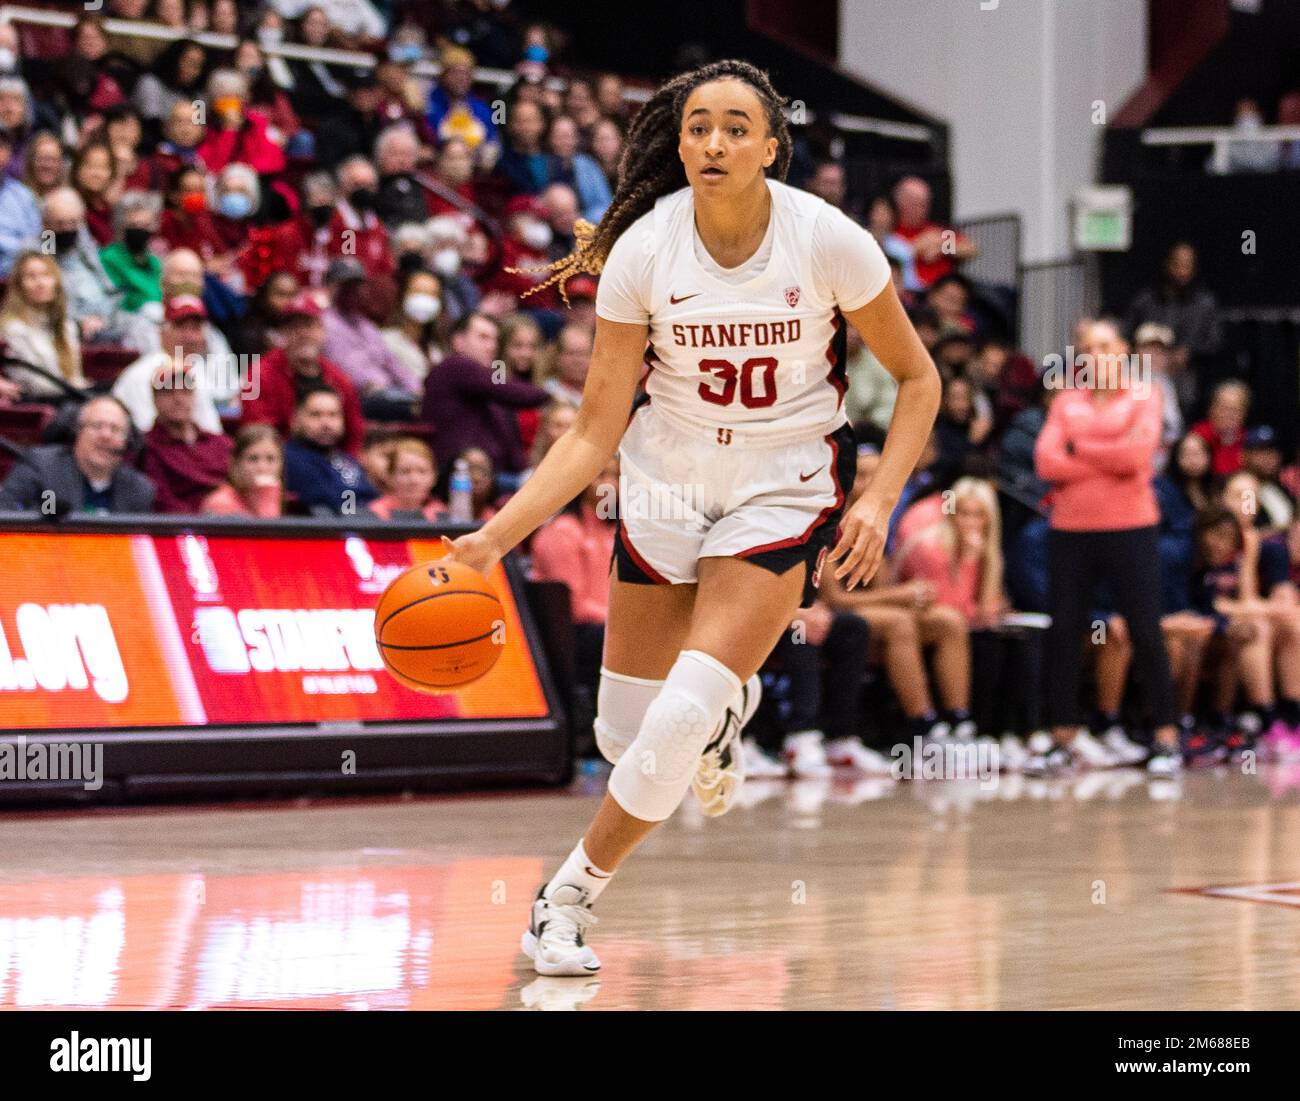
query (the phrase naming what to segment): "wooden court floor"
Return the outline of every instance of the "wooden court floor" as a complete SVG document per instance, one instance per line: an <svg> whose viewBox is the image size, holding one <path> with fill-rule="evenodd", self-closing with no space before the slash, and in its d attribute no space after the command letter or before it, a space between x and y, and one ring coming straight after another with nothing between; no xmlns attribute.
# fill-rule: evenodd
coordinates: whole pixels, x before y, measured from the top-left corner
<svg viewBox="0 0 1300 1101"><path fill-rule="evenodd" d="M604 781L592 777L565 791L4 816L0 869L0 1008L16 1008L771 1009L1300 1009L1300 766L1271 765L1251 777L1226 768L1190 774L1177 783L1149 781L1137 770L1033 783L1013 776L985 788L976 781L750 782L746 806L707 822L689 804L651 838L604 893L591 939L605 965L596 979L540 979L526 968L517 946L529 903L544 875L569 850L597 805Z"/></svg>

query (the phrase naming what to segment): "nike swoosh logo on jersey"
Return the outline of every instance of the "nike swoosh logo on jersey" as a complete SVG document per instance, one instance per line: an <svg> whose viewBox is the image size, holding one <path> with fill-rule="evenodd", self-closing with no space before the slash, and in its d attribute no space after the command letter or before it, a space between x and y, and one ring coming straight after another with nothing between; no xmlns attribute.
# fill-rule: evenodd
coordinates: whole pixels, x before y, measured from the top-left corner
<svg viewBox="0 0 1300 1101"><path fill-rule="evenodd" d="M677 304L699 295L703 292L694 292L696 293L680 297L675 297L670 295L670 304Z"/></svg>
<svg viewBox="0 0 1300 1101"><path fill-rule="evenodd" d="M824 466L818 468L813 472L807 475L801 474L799 476L801 482L806 482L812 478L824 468Z"/></svg>

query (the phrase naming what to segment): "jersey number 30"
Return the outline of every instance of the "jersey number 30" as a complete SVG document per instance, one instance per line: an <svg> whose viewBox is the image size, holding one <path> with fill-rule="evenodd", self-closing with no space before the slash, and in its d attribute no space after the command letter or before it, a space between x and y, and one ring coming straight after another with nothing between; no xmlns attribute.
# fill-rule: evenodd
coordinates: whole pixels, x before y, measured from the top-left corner
<svg viewBox="0 0 1300 1101"><path fill-rule="evenodd" d="M758 357L746 360L739 369L730 361L718 359L704 359L699 362L699 370L713 375L721 384L721 389L715 389L705 382L699 383L699 394L702 399L715 405L726 406L735 402L738 381L740 403L747 408L761 408L773 405L777 399L775 374L778 363L775 357ZM761 393L755 393L755 372L761 370Z"/></svg>

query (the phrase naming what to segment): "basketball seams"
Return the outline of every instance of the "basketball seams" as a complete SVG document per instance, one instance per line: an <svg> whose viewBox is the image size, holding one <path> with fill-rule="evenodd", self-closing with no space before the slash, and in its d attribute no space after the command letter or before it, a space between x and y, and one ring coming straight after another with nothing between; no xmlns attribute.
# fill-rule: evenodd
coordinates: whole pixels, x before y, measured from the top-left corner
<svg viewBox="0 0 1300 1101"><path fill-rule="evenodd" d="M476 590L455 590L425 595L389 613L376 629L376 639L382 642L382 633L390 621L403 612L429 600L447 596L483 596L493 600L501 607L500 599L493 593Z"/></svg>

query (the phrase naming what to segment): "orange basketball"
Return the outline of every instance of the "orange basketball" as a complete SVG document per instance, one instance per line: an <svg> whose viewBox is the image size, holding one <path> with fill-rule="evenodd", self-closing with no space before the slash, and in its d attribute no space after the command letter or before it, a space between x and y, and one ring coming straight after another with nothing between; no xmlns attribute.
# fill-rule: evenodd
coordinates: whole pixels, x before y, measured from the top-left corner
<svg viewBox="0 0 1300 1101"><path fill-rule="evenodd" d="M434 693L469 683L486 674L500 658L504 640L504 617L502 605L486 579L473 568L453 560L436 560L415 565L393 580L381 596L375 613L375 635L381 657L390 673L403 684L418 691Z"/></svg>

